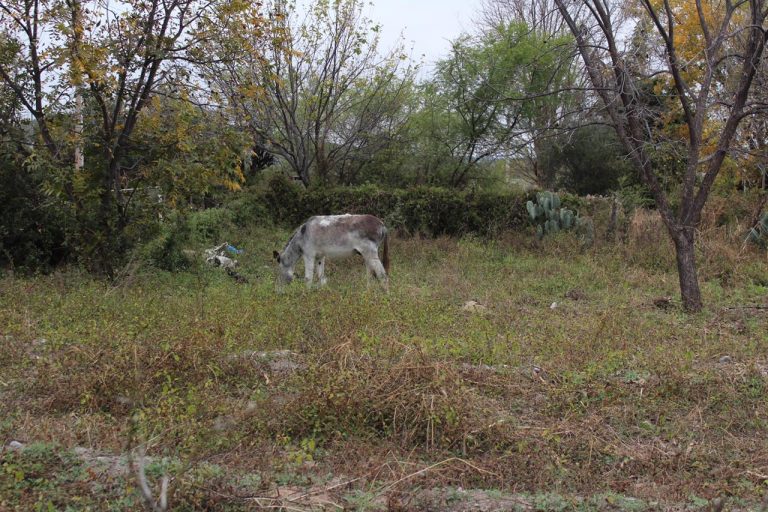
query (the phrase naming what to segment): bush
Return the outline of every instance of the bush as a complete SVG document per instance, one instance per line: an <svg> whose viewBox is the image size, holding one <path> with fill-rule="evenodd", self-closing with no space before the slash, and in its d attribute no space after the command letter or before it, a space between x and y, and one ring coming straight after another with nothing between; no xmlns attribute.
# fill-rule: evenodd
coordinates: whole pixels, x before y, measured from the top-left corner
<svg viewBox="0 0 768 512"><path fill-rule="evenodd" d="M268 213L272 220L284 224L295 224L294 219L298 218L302 218L300 222L304 220L302 217L304 212L301 200L304 194L304 190L296 183L281 175L274 175L269 180L265 189L261 193L261 200L265 206Z"/></svg>
<svg viewBox="0 0 768 512"><path fill-rule="evenodd" d="M627 236L627 242L624 246L625 258L631 263L650 270L669 272L675 268L675 251L660 215L657 210L636 209L629 221Z"/></svg>
<svg viewBox="0 0 768 512"><path fill-rule="evenodd" d="M355 214L367 213L381 217L390 228L412 235L420 234L432 237L444 235L452 236L472 233L490 237L504 230L520 228L527 225L525 203L530 196L520 193L466 192L434 187L418 187L410 189L384 189L371 185L355 187L322 188L305 190L283 178L276 176L271 179L262 193L262 200L269 216L274 223L294 228L313 215L350 213Z"/></svg>
<svg viewBox="0 0 768 512"><path fill-rule="evenodd" d="M231 210L223 208L212 208L194 212L190 214L188 219L189 233L193 240L203 242L218 243L219 242L223 232L232 227L235 219L235 215Z"/></svg>
<svg viewBox="0 0 768 512"><path fill-rule="evenodd" d="M190 232L189 226L183 216L175 214L167 222L162 225L159 235L141 248L141 257L151 265L163 270L172 271L182 270L189 267L190 261L183 249L184 244L188 240Z"/></svg>
<svg viewBox="0 0 768 512"><path fill-rule="evenodd" d="M271 222L271 220L267 207L260 196L247 192L238 195L236 199L226 203L225 207L231 211L234 224L239 227L249 227L255 224L262 224L266 222Z"/></svg>
<svg viewBox="0 0 768 512"><path fill-rule="evenodd" d="M67 238L66 227L72 221L70 211L55 198L44 194L41 189L42 178L40 172L23 168L21 163L6 154L0 153L0 265L8 265L18 270L41 270L46 271L67 259L71 249L66 243Z"/></svg>

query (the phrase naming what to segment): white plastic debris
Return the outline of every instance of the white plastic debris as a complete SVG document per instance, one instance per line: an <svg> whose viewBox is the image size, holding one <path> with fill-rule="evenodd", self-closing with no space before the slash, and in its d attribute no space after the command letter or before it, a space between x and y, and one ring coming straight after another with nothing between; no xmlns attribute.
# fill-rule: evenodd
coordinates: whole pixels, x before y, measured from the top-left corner
<svg viewBox="0 0 768 512"><path fill-rule="evenodd" d="M206 250L205 249L206 262L212 265L222 267L226 269L233 269L238 265L238 261L225 255L226 251L234 249L227 241L217 246ZM241 252L241 251L235 249L236 251Z"/></svg>

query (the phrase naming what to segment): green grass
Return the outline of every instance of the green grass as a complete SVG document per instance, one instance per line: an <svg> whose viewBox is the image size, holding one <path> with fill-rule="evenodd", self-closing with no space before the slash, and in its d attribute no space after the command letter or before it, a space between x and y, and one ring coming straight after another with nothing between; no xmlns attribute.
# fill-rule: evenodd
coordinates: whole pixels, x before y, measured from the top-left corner
<svg viewBox="0 0 768 512"><path fill-rule="evenodd" d="M174 476L172 506L179 508L251 509L277 503L246 498L273 499L277 488L308 488L351 480L328 495L339 503L375 509L394 497L422 488L458 486L531 494L530 508L611 510L618 503L691 504L690 495L705 500L727 496L733 503L756 504L768 481L768 315L765 310L732 307L765 303L766 289L746 274L731 273L727 283L714 277L703 284L707 309L696 316L654 307L654 298L676 295L677 277L663 266L628 265L620 250L608 247L581 254L573 241L563 236L538 245L521 236L489 242L478 239L394 239L391 293L366 285L360 260L329 263L327 288L308 290L300 283L277 295L270 253L290 235L285 231L255 230L236 241L247 250L240 262L250 284L238 285L221 271L198 265L178 275L142 268L113 286L71 269L40 277L5 277L0 287L0 436L48 448L0 453L0 509L56 508L131 510L139 500L132 476L91 475L69 450L81 445L110 455L123 453L130 438L149 443L148 454L180 461L164 469ZM272 371L265 359L246 354L286 349L295 353L298 371ZM468 299L487 306L482 314L461 311Z"/></svg>

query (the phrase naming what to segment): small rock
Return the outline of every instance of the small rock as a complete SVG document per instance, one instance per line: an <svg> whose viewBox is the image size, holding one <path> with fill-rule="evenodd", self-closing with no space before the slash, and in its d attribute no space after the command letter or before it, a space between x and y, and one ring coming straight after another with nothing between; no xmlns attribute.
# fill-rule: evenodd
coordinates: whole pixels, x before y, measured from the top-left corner
<svg viewBox="0 0 768 512"><path fill-rule="evenodd" d="M258 352L249 350L227 356L227 360L231 361L248 360L260 367L274 373L289 373L304 369L305 365L301 360L300 355L290 350L279 350Z"/></svg>
<svg viewBox="0 0 768 512"><path fill-rule="evenodd" d="M532 368L532 372L534 380L538 380L546 383L546 381L544 377L546 373L543 368L535 365Z"/></svg>
<svg viewBox="0 0 768 512"><path fill-rule="evenodd" d="M732 362L733 361L731 356L727 355L723 355L719 360L719 363L723 364L727 364Z"/></svg>
<svg viewBox="0 0 768 512"><path fill-rule="evenodd" d="M230 416L219 416L214 419L213 429L217 431L225 431L230 429L235 426L236 422L234 418Z"/></svg>
<svg viewBox="0 0 768 512"><path fill-rule="evenodd" d="M553 310L557 308L558 307L558 303L556 302L552 302L551 306L550 304L550 309L554 309Z"/></svg>
<svg viewBox="0 0 768 512"><path fill-rule="evenodd" d="M123 395L117 395L115 398L115 402L116 402L121 405L128 406L130 406L129 407L133 405L133 401L129 398Z"/></svg>
<svg viewBox="0 0 768 512"><path fill-rule="evenodd" d="M7 444L9 448L13 450L20 450L24 448L25 444L18 441L14 440Z"/></svg>
<svg viewBox="0 0 768 512"><path fill-rule="evenodd" d="M487 312L487 307L479 302L472 300L465 302L461 309L464 311L478 313L483 313Z"/></svg>

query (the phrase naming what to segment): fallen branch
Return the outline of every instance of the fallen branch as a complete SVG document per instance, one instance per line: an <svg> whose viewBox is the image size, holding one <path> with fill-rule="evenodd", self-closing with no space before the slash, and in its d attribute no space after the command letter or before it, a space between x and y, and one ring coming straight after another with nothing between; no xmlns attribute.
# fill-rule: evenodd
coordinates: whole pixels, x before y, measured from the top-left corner
<svg viewBox="0 0 768 512"><path fill-rule="evenodd" d="M139 445L138 449L139 453L138 457L138 461L131 461L133 467L133 462L137 462L134 468L136 472L137 477L144 501L148 508L154 512L163 512L167 511L168 505L167 497L168 491L169 477L165 473L161 480L161 487L158 500L155 499L147 481L145 470L145 451L143 445Z"/></svg>
<svg viewBox="0 0 768 512"><path fill-rule="evenodd" d="M429 466L403 477L381 489L375 496L379 496L390 490L392 488L402 482L429 471L439 466L455 461L460 462L481 473L489 474L498 477L496 473L480 468L465 460L457 457L453 457L448 459L447 459Z"/></svg>

